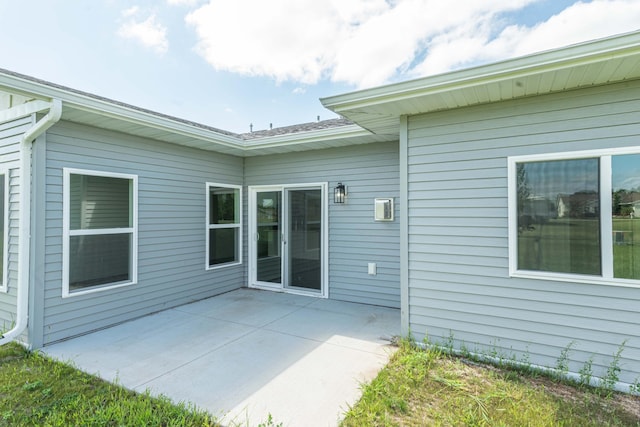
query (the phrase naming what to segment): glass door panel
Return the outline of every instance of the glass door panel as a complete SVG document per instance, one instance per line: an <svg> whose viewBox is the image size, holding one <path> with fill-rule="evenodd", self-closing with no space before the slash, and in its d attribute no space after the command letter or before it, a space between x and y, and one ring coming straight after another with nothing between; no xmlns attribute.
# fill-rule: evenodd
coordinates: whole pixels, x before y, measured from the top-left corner
<svg viewBox="0 0 640 427"><path fill-rule="evenodd" d="M286 265L286 274L285 287L302 288L307 290L320 291L322 282L322 264L321 259L322 247L322 189L286 189L287 198L286 237L285 246L287 254Z"/></svg>
<svg viewBox="0 0 640 427"><path fill-rule="evenodd" d="M256 193L256 227L257 231L256 258L256 278L258 282L264 282L276 284L282 284L282 244L281 240L282 232L281 226L282 220L282 191L262 191Z"/></svg>

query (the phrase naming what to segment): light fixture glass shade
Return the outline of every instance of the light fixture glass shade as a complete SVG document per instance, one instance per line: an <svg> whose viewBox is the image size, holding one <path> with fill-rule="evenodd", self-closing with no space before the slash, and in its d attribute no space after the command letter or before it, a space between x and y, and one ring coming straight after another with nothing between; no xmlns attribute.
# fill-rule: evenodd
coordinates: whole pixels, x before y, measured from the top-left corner
<svg viewBox="0 0 640 427"><path fill-rule="evenodd" d="M342 183L338 183L334 190L334 203L341 204L345 202L346 188Z"/></svg>

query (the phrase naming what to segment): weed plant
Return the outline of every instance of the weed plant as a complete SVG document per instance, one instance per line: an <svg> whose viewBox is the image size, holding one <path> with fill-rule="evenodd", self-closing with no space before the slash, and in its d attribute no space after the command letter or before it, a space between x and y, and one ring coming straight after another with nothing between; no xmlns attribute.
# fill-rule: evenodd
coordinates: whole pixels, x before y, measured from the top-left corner
<svg viewBox="0 0 640 427"><path fill-rule="evenodd" d="M626 343L626 339L618 348L616 352L613 356L612 360L608 366L606 376L602 379L601 384L602 389L604 390L608 397L613 394L616 385L619 380L619 374L621 370L620 365L620 359Z"/></svg>

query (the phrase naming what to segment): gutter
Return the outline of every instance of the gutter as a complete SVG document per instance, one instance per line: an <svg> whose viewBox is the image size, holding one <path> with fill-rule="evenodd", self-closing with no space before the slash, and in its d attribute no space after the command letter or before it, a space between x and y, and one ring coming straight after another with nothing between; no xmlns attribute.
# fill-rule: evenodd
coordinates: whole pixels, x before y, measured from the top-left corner
<svg viewBox="0 0 640 427"><path fill-rule="evenodd" d="M49 111L41 120L37 122L23 134L20 144L20 176L19 227L18 264L18 277L16 311L16 322L13 328L5 333L0 338L0 345L6 344L16 339L26 330L28 323L28 307L30 275L31 206L31 164L32 144L35 140L39 136L60 120L62 113L62 102L58 99L54 99L50 102Z"/></svg>

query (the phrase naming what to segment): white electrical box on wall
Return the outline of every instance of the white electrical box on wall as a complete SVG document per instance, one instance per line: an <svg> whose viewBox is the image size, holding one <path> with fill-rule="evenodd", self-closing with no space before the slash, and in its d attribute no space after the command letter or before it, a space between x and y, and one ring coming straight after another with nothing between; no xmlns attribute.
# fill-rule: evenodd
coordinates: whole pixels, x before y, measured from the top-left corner
<svg viewBox="0 0 640 427"><path fill-rule="evenodd" d="M393 198L375 198L375 221L394 221L394 215Z"/></svg>
<svg viewBox="0 0 640 427"><path fill-rule="evenodd" d="M377 275L377 264L375 263L368 263L368 274L373 276Z"/></svg>

